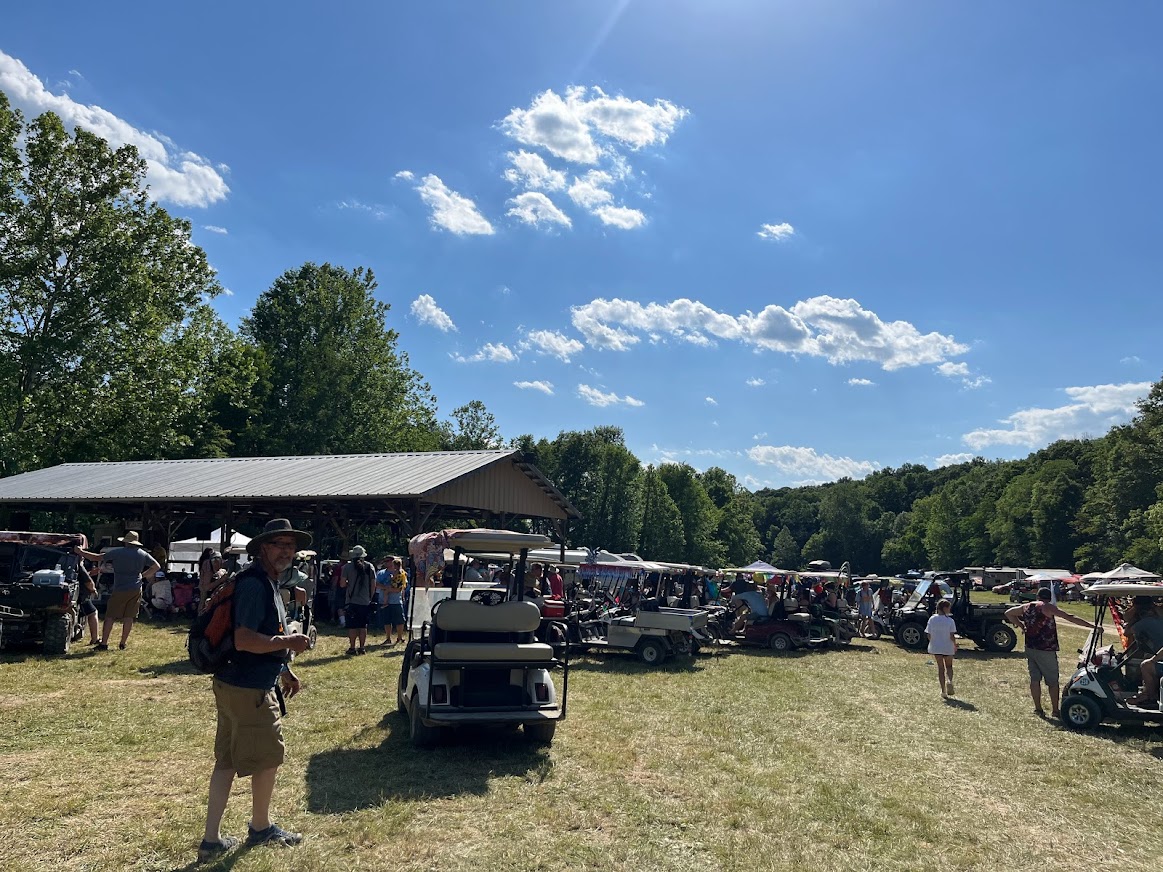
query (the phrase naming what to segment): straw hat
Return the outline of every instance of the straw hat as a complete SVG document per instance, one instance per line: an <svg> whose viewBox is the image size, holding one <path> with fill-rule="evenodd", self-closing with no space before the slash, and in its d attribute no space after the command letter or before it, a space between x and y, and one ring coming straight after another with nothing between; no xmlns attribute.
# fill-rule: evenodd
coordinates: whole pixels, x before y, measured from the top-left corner
<svg viewBox="0 0 1163 872"><path fill-rule="evenodd" d="M129 546L141 546L140 538L137 532L133 531L127 531L124 536L118 540Z"/></svg>
<svg viewBox="0 0 1163 872"><path fill-rule="evenodd" d="M304 548L312 543L312 538L309 533L294 529L289 520L284 518L268 521L262 532L247 543L246 549L249 556L253 557L257 555L259 547L262 543L277 536L288 535L294 536L296 540L296 545L298 549Z"/></svg>

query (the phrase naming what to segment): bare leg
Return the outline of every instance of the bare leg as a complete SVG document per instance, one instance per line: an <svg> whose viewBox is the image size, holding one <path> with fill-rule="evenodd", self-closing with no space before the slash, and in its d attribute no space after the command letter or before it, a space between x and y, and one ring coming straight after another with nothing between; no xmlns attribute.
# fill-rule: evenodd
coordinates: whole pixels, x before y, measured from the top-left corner
<svg viewBox="0 0 1163 872"><path fill-rule="evenodd" d="M206 826L203 839L208 842L221 842L220 825L229 797L233 781L236 773L234 769L221 769L215 768L213 772L210 781Z"/></svg>
<svg viewBox="0 0 1163 872"><path fill-rule="evenodd" d="M358 630L359 647L362 651L366 646L367 631L365 627Z"/></svg>
<svg viewBox="0 0 1163 872"><path fill-rule="evenodd" d="M1042 714L1043 712L1041 697L1041 684L1040 680L1031 680L1030 685L1030 691L1036 713Z"/></svg>
<svg viewBox="0 0 1163 872"><path fill-rule="evenodd" d="M278 768L277 767L254 773L251 777L252 805L252 812L250 826L256 831L265 829L270 826L270 806Z"/></svg>
<svg viewBox="0 0 1163 872"><path fill-rule="evenodd" d="M99 623L97 617L97 613L93 612L87 616L87 620L90 644L99 641Z"/></svg>
<svg viewBox="0 0 1163 872"><path fill-rule="evenodd" d="M941 655L933 655L938 668L938 675L941 692L943 696L946 695L947 669L946 658Z"/></svg>
<svg viewBox="0 0 1163 872"><path fill-rule="evenodd" d="M1055 717L1059 717L1060 701L1060 688L1058 684L1051 684L1047 683L1047 687L1051 702L1051 715Z"/></svg>
<svg viewBox="0 0 1163 872"><path fill-rule="evenodd" d="M1158 701L1159 683L1157 667L1157 658L1152 657L1142 661L1141 669L1142 686L1140 690L1140 696L1144 702Z"/></svg>
<svg viewBox="0 0 1163 872"><path fill-rule="evenodd" d="M349 645L349 649L355 649L357 646L357 638L358 634L357 630L353 629L348 630Z"/></svg>
<svg viewBox="0 0 1163 872"><path fill-rule="evenodd" d="M103 620L103 624L101 638L100 640L101 644L107 644L109 638L111 634L114 622L113 618L107 614Z"/></svg>
<svg viewBox="0 0 1163 872"><path fill-rule="evenodd" d="M120 643L123 647L126 644L134 623L135 619L127 617L122 621L122 629Z"/></svg>

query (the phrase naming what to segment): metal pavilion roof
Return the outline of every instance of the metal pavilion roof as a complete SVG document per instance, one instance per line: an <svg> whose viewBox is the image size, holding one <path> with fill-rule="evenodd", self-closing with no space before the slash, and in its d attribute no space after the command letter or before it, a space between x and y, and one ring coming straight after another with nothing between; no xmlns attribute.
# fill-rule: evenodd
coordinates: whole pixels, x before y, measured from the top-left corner
<svg viewBox="0 0 1163 872"><path fill-rule="evenodd" d="M472 500L462 505L493 511L561 519L579 516L574 506L533 466L523 462L521 452L512 450L490 450L353 455L229 458L64 464L0 479L0 503L14 507L51 504L81 506L88 504L234 502L250 503L361 500L410 500L448 502L461 495Z"/></svg>

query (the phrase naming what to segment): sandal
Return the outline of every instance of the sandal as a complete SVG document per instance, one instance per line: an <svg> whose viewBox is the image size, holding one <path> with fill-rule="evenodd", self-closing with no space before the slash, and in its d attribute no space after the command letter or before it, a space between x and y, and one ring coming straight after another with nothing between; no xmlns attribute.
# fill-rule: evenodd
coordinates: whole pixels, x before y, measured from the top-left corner
<svg viewBox="0 0 1163 872"><path fill-rule="evenodd" d="M239 845L239 840L229 836L221 836L218 841L214 842L202 840L198 849L198 863L204 863L217 856L231 851Z"/></svg>

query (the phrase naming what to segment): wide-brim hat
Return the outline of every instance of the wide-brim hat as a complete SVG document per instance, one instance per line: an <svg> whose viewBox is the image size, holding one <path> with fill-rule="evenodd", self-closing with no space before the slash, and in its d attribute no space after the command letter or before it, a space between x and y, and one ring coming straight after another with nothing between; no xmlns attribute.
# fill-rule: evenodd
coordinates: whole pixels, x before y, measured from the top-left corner
<svg viewBox="0 0 1163 872"><path fill-rule="evenodd" d="M120 537L118 541L120 541L127 545L139 546L142 544L138 533L134 531L127 531L123 537Z"/></svg>
<svg viewBox="0 0 1163 872"><path fill-rule="evenodd" d="M252 557L256 556L260 545L264 542L275 537L285 535L291 535L295 537L297 550L301 550L312 543L312 536L304 531L294 529L290 521L284 518L277 518L269 521L264 527L263 531L248 542L246 548L248 555Z"/></svg>
<svg viewBox="0 0 1163 872"><path fill-rule="evenodd" d="M350 559L362 559L366 557L367 553L365 548L360 545L354 545L349 552Z"/></svg>

